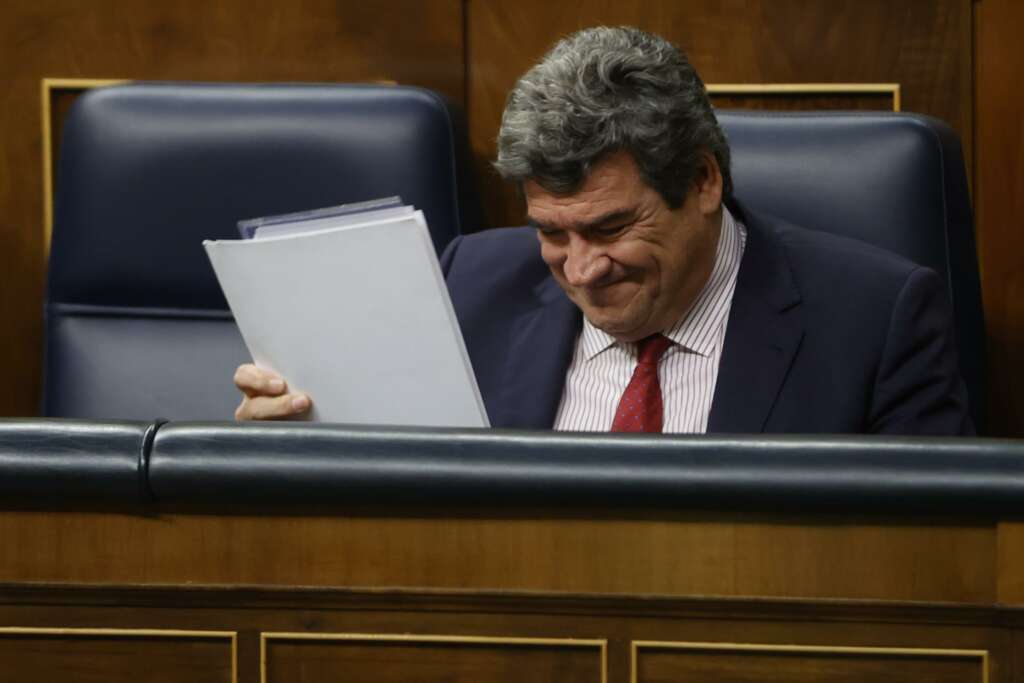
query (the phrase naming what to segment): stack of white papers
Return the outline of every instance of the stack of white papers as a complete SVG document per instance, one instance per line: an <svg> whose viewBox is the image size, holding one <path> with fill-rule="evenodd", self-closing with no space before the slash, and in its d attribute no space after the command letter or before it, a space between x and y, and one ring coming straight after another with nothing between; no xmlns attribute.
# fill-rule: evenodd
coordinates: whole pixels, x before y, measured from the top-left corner
<svg viewBox="0 0 1024 683"><path fill-rule="evenodd" d="M428 426L487 427L487 417L422 212L391 199L240 222L239 229L251 239L204 241L204 245L255 365L277 372L288 381L290 390L306 392L314 399L310 419L327 422Z"/></svg>

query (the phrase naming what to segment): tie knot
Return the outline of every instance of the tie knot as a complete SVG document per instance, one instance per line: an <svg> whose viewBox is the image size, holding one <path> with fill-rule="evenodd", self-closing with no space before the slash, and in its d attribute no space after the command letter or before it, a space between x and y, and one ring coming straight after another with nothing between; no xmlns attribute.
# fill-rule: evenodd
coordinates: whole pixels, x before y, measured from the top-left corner
<svg viewBox="0 0 1024 683"><path fill-rule="evenodd" d="M657 365L661 357L667 349L672 343L668 338L660 334L653 334L638 341L638 364L644 364Z"/></svg>

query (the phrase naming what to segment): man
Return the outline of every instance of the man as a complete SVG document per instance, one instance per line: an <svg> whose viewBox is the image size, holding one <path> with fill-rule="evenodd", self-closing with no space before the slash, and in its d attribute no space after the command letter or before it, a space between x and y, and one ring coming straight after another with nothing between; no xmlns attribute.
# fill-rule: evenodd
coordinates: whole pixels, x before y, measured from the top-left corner
<svg viewBox="0 0 1024 683"><path fill-rule="evenodd" d="M455 239L442 257L442 267L493 426L616 431L965 434L972 431L954 352L948 307L937 275L895 256L856 242L798 228L748 212L731 197L729 150L698 75L681 52L662 39L629 27L585 29L560 42L513 89L503 116L496 169L523 190L532 228L492 231ZM289 393L283 379L245 364L234 378L245 396L236 414L240 419L288 416L308 410L310 397Z"/></svg>

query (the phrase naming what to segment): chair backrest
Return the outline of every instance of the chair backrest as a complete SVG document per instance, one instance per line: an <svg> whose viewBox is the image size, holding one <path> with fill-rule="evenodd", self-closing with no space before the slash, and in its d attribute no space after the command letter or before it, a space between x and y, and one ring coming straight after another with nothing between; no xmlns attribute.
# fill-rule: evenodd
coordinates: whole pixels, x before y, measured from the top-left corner
<svg viewBox="0 0 1024 683"><path fill-rule="evenodd" d="M752 209L780 217L798 225L855 238L889 250L936 271L947 280L953 312L961 369L967 386L976 425L984 424L984 324L972 216L961 145L955 133L943 122L921 115L880 113L763 113L724 111L718 114L732 149L735 195Z"/></svg>
<svg viewBox="0 0 1024 683"><path fill-rule="evenodd" d="M230 419L238 399L229 379L233 367L249 358L201 245L203 239L237 238L236 221L393 195L424 210L439 252L467 222L472 230L477 219L475 196L466 185L465 134L454 111L436 93L412 87L351 85L131 84L93 90L78 99L68 116L62 141L46 304L46 348L43 413L47 416L144 419Z"/></svg>

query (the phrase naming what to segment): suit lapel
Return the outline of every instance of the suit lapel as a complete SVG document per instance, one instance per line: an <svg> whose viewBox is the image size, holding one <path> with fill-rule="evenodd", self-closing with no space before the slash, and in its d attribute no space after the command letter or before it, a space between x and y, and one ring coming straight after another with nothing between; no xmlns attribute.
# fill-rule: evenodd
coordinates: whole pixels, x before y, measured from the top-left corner
<svg viewBox="0 0 1024 683"><path fill-rule="evenodd" d="M803 338L803 327L799 312L800 297L778 237L764 220L737 207L729 207L747 227L748 234L731 309L708 426L708 433L761 433Z"/></svg>
<svg viewBox="0 0 1024 683"><path fill-rule="evenodd" d="M581 312L567 297L552 277L546 277L535 290L538 305L515 319L510 329L509 347L497 416L493 416L494 423L506 427L537 429L548 429L552 427L581 322Z"/></svg>

